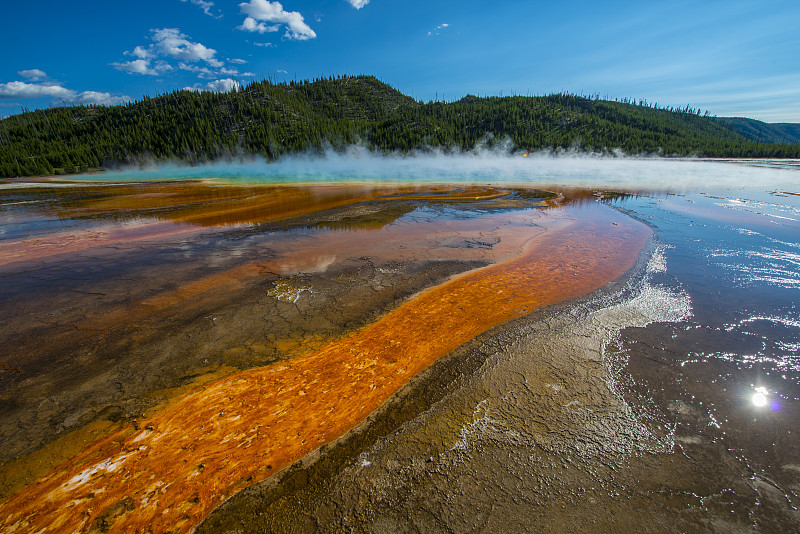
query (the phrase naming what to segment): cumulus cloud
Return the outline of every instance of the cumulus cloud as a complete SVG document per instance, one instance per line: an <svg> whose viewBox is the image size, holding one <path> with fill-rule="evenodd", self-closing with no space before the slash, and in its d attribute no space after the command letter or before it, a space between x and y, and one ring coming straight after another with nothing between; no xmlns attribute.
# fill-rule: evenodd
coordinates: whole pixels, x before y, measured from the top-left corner
<svg viewBox="0 0 800 534"><path fill-rule="evenodd" d="M272 2L265 0L252 0L238 4L241 12L247 15L242 24L236 28L245 31L263 33L277 31L282 26L286 27L284 38L295 40L306 40L316 38L316 33L304 21L303 16L298 12L289 12L284 10L282 4L276 1Z"/></svg>
<svg viewBox="0 0 800 534"><path fill-rule="evenodd" d="M239 89L240 85L236 80L229 78L219 79L208 83L204 86L200 86L199 84L184 88L185 90L200 91L227 92Z"/></svg>
<svg viewBox="0 0 800 534"><path fill-rule="evenodd" d="M184 63L179 63L177 67L181 70L195 73L201 78L214 78L216 73L207 67Z"/></svg>
<svg viewBox="0 0 800 534"><path fill-rule="evenodd" d="M73 97L65 100L68 104L87 105L99 105L108 106L122 104L131 101L130 97L126 95L115 96L105 92L89 91L84 91L79 93L78 93Z"/></svg>
<svg viewBox="0 0 800 534"><path fill-rule="evenodd" d="M222 65L222 62L215 58L216 50L207 47L201 43L188 40L188 36L182 33L176 28L163 28L159 29L150 29L154 43L150 49L160 56L165 56L181 60L196 62L202 61L213 67L218 67Z"/></svg>
<svg viewBox="0 0 800 534"><path fill-rule="evenodd" d="M141 46L136 46L132 52L128 53L126 51L126 55L132 55L138 58L143 59L151 59L155 56L152 50L147 49Z"/></svg>
<svg viewBox="0 0 800 534"><path fill-rule="evenodd" d="M241 74L236 68L224 67L217 69L212 69L205 67L181 62L177 67L181 70L196 73L200 78L211 79L221 75L232 76L252 76L253 74L249 72Z"/></svg>
<svg viewBox="0 0 800 534"><path fill-rule="evenodd" d="M52 98L51 105L114 105L131 101L130 97L123 95L116 96L109 93L94 91L87 91L79 92L66 88L59 84L51 82L39 83L30 83L19 81L14 81L0 84L0 99L23 98L38 98L47 97Z"/></svg>
<svg viewBox="0 0 800 534"><path fill-rule="evenodd" d="M350 4L356 9L360 9L369 3L370 0L345 0Z"/></svg>
<svg viewBox="0 0 800 534"><path fill-rule="evenodd" d="M151 60L147 59L138 59L126 62L112 63L111 65L115 67L118 70L133 74L150 75L159 75L172 69L172 67L164 62L156 62L155 64L151 64Z"/></svg>
<svg viewBox="0 0 800 534"><path fill-rule="evenodd" d="M205 14L218 19L223 17L222 13L217 10L219 12L216 14L211 12L211 8L214 6L214 2L202 0L181 0L181 2L185 3L189 2L193 5L197 6L201 8Z"/></svg>
<svg viewBox="0 0 800 534"><path fill-rule="evenodd" d="M75 92L65 88L58 84L50 83L37 84L18 81L14 81L0 84L0 98L4 99L17 98L28 98L47 97L66 98L74 96Z"/></svg>
<svg viewBox="0 0 800 534"><path fill-rule="evenodd" d="M225 69L225 63L216 57L217 51L198 42L194 42L177 28L155 28L150 30L152 43L146 46L137 46L131 51L127 51L123 54L137 58L129 61L110 63L118 70L134 74L156 76L176 68L180 70L191 71L208 78L238 74L235 69ZM167 62L171 60L179 61L177 67Z"/></svg>
<svg viewBox="0 0 800 534"><path fill-rule="evenodd" d="M45 72L39 69L30 69L28 70L17 71L19 75L34 82L43 80L47 78L47 76Z"/></svg>
<svg viewBox="0 0 800 534"><path fill-rule="evenodd" d="M277 24L275 25L268 25L263 22L260 22L253 18L248 16L244 19L243 23L236 28L243 31L256 32L261 34L271 32L277 32L281 26Z"/></svg>
<svg viewBox="0 0 800 534"><path fill-rule="evenodd" d="M212 91L221 92L228 92L235 89L239 89L240 85L237 81L230 78L224 78L226 79L221 79L211 82L206 86L208 90Z"/></svg>

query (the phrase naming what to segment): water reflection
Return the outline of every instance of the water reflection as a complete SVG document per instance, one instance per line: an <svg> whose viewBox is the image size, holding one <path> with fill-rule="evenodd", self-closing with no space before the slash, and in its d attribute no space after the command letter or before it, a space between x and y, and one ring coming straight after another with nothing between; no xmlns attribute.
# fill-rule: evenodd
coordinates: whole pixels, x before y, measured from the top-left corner
<svg viewBox="0 0 800 534"><path fill-rule="evenodd" d="M49 525L76 531L104 519L104 513L126 498L131 504L113 517L118 532L148 528L188 531L230 494L268 477L355 427L419 372L473 338L494 327L548 305L574 298L599 288L631 268L650 236L650 228L596 203L580 206L587 216L576 217L567 207L563 213L520 210L472 218L406 224L393 235L386 229L382 244L359 242L359 252L375 247L388 255L386 237L442 258L451 248L417 244L477 226L503 237L495 246L516 242L514 258L452 279L415 297L366 327L306 355L297 356L286 363L245 371L178 398L146 420L144 430L135 425L86 448L79 463L68 463L11 499L4 507L6 527ZM281 280L267 294L280 302L296 305L316 294L311 286ZM313 244L302 244L298 260L307 262L315 257ZM349 234L330 234L323 245L330 250L330 238L349 239ZM146 307L167 307L174 302L148 302ZM323 272L336 257L321 259Z"/></svg>
<svg viewBox="0 0 800 534"><path fill-rule="evenodd" d="M4 191L0 208L8 215L32 222L35 218L56 218L69 220L101 218L124 220L135 218L151 218L160 220L187 223L206 227L256 224L378 200L407 200L440 202L489 201L508 196L512 191L490 187L473 187L455 188L442 186L412 187L381 187L357 184L313 186L228 186L186 182L172 182L74 187L55 195L45 187ZM540 199L550 195L542 192Z"/></svg>
<svg viewBox="0 0 800 534"><path fill-rule="evenodd" d="M254 366L304 353L371 320L411 294L462 271L506 261L523 253L529 241L543 230L574 220L557 203L541 204L555 195L536 191L521 192L486 186L377 187L361 185L313 187L226 187L192 183L10 188L0 191L0 213L7 222L0 237L0 393L2 449L0 461L27 453L96 417L107 403L114 413L130 414L143 390L172 387L193 377L216 372L216 366ZM149 369L117 380L118 387L93 389L99 408L88 407L73 385L98 374L126 375L130 366ZM58 399L37 410L32 400L51 391L60 391ZM54 431L41 421L60 420Z"/></svg>
<svg viewBox="0 0 800 534"><path fill-rule="evenodd" d="M380 348L347 369L341 384L379 368L379 357L392 356L394 366L429 341L446 349L497 321L529 313L532 293L568 298L576 280L602 282L619 272L594 267L615 234L631 221L596 204L599 199L654 226L664 247L658 282L692 298L693 316L625 331L609 343L607 356L630 362L631 381L627 407L652 426L653 434L674 436L675 458L691 476L670 479L672 466L656 458L621 488L599 464L584 466L589 481L573 492L574 505L591 483L608 491L610 507L622 493L671 517L685 513L692 525L723 507L734 528L757 520L775 531L781 520L763 480L769 480L786 506L797 503L793 474L800 463L796 440L800 395L800 323L797 319L800 239L798 194L741 189L677 195L621 188L613 193L584 188L552 188L558 195L547 198L510 187L386 187L362 186L278 188L210 186L195 183L67 187L58 196L40 189L12 190L0 206L5 222L0 247L6 253L0 292L2 437L6 459L36 450L54 434L106 420L124 420L152 405L139 399L158 390L185 387L212 374L303 358L326 346L340 347L343 335L364 330L420 288L441 283L464 270L510 261L530 249L532 236L560 232L573 223L590 229L579 251L566 242L550 248L544 268L530 258L481 272L497 277L489 285L464 275L457 294L429 291L422 310L390 319L406 336L368 338ZM224 490L205 483L214 467L238 489L279 464L239 457L228 466L219 442L252 443L254 407L268 405L253 386L242 381L215 390L219 401L230 404L233 387L254 395L241 413L215 405L210 408L208 432L220 430L224 416L237 418L236 435L214 435L202 445L211 461L197 461L192 472L181 471L185 453L178 451L173 463L151 464L129 439L150 440L172 425L175 439L194 440L181 425L200 411L179 410L158 426L120 437L122 460L138 455L146 469L168 469L204 484L194 495L178 495L172 514L192 510L194 521ZM631 258L646 234L637 231L616 241L612 251ZM319 436L297 438L301 424L282 441L293 444L292 455L307 452ZM572 394L573 383L553 381L543 370L544 399L553 392ZM76 502L97 496L112 514L119 500L89 491L76 493ZM315 414L317 397L298 389L296 406ZM385 373L375 371L376 381L351 393L360 400L384 383ZM540 413L519 414L522 425L547 427ZM104 456L94 449L97 473L114 477ZM568 399L555 407L571 416L583 410ZM651 473L666 473L663 486L644 482ZM0 477L3 491L29 482ZM559 458L551 480L567 481ZM288 367L273 368L287 381L298 373ZM491 456L502 477L505 452ZM291 400L268 417L293 413ZM308 383L323 375L343 377L327 372L309 372ZM558 347L558 339L542 338L535 343ZM496 480L517 499L515 485ZM337 389L323 392L342 403ZM88 377L101 386L82 388ZM61 519L69 510L50 509ZM448 312L429 314L439 304ZM371 306L365 316L352 311ZM337 418L356 404L334 412ZM273 386L268 395L286 393ZM605 454L604 443L592 444ZM483 490L472 490L484 502ZM160 398L178 395L171 389Z"/></svg>
<svg viewBox="0 0 800 534"><path fill-rule="evenodd" d="M789 489L796 480L786 468L800 461L795 436L800 430L800 321L797 314L800 283L800 200L797 195L745 187L720 190L710 187L708 193L628 198L620 205L656 227L660 241L670 246L664 282L680 287L692 297L693 316L678 325L652 325L642 330L630 329L623 333L618 350L628 358L632 381L629 391L648 407L648 415L663 424L675 424L676 440L684 456L695 463L699 494L708 495L707 502L715 502L714 493L756 475L774 484L774 496L758 489L750 496L738 489L740 501L736 509L736 521L745 524L754 517L771 530L794 525L786 506L797 507L798 495ZM735 450L736 465L723 469L700 468L701 458L726 454Z"/></svg>

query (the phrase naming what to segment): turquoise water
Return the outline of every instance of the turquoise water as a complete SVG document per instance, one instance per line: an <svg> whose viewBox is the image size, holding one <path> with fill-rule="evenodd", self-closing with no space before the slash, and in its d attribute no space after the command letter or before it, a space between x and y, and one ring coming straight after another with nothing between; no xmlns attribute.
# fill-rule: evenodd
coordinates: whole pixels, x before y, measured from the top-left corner
<svg viewBox="0 0 800 534"><path fill-rule="evenodd" d="M406 156L396 155L382 156L362 150L353 150L344 154L330 152L322 156L294 156L270 163L260 160L225 162L194 166L163 164L74 177L81 180L100 181L132 181L178 179L191 180L213 180L228 183L252 183L275 184L361 182L376 183L444 183L550 185L620 188L636 190L695 190L699 187L736 187L744 185L766 188L791 188L798 183L798 161L771 162L769 166L756 162L713 161L693 159L674 160L653 158L630 158L586 155L508 154L489 151L451 154L435 152Z"/></svg>

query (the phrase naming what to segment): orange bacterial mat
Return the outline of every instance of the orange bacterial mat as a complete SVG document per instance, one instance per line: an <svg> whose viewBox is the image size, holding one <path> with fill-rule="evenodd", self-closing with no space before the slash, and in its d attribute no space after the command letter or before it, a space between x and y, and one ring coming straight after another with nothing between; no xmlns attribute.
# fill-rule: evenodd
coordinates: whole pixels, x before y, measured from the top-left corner
<svg viewBox="0 0 800 534"><path fill-rule="evenodd" d="M245 486L258 483L356 426L420 371L474 337L506 321L526 315L532 310L594 291L632 267L651 233L648 227L613 210L601 206L585 210L570 223L543 233L516 259L467 273L421 294L360 331L308 355L275 365L241 372L200 387L166 405L159 413L88 447L84 452L0 505L0 528L4 532L85 532L99 529L115 532L189 532L215 508Z"/></svg>

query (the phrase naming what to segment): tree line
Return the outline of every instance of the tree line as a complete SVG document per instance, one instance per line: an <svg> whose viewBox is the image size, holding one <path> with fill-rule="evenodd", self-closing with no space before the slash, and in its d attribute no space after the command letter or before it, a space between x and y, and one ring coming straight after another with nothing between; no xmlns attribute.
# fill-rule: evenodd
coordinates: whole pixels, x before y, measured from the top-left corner
<svg viewBox="0 0 800 534"><path fill-rule="evenodd" d="M663 109L643 101L613 101L564 93L541 96L478 97L469 95L455 102L418 102L371 76L339 76L300 82L276 83L260 80L226 94L181 90L118 106L72 106L25 112L0 120L0 177L69 174L153 161L180 160L192 164L256 154L272 160L293 152L344 148L358 142L373 150L407 152L435 148L469 150L481 143L489 144L508 139L517 151L573 149L600 152L620 150L627 154L655 154L673 156L800 158L800 145L762 143L750 140L712 117L691 108Z"/></svg>

